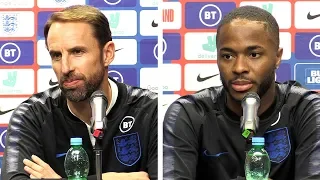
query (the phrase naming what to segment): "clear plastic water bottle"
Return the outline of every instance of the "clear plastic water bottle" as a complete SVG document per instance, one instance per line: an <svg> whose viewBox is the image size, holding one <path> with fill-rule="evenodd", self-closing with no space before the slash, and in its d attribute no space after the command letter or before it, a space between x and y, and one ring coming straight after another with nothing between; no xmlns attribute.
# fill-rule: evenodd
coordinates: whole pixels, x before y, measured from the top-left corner
<svg viewBox="0 0 320 180"><path fill-rule="evenodd" d="M267 152L264 148L264 138L262 137L253 137L252 140L252 147L248 152L246 156L245 165L245 172L246 180L268 180L270 171L270 161L269 156Z"/></svg>
<svg viewBox="0 0 320 180"><path fill-rule="evenodd" d="M82 138L71 138L70 142L71 146L66 155L64 163L65 171L69 180L87 180L87 178L89 171L89 160L88 156L86 152L82 147Z"/></svg>

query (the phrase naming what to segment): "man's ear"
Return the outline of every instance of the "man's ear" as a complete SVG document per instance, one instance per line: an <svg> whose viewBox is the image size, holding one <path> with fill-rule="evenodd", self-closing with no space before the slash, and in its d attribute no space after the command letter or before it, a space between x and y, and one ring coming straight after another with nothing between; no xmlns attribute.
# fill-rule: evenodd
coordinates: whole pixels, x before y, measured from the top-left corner
<svg viewBox="0 0 320 180"><path fill-rule="evenodd" d="M109 66L114 59L115 55L115 47L114 42L110 41L107 43L106 43L102 50L103 55L103 59L104 65L105 67Z"/></svg>
<svg viewBox="0 0 320 180"><path fill-rule="evenodd" d="M283 48L279 48L276 55L276 64L275 62L276 68L275 66L276 69L279 68L282 58L283 52Z"/></svg>

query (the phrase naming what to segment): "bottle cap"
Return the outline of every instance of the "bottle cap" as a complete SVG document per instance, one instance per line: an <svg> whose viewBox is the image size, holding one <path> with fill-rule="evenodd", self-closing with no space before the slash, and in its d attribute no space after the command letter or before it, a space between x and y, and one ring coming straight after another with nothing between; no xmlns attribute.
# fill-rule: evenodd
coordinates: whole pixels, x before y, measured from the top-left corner
<svg viewBox="0 0 320 180"><path fill-rule="evenodd" d="M82 145L82 138L71 138L70 142L72 146L73 145Z"/></svg>
<svg viewBox="0 0 320 180"><path fill-rule="evenodd" d="M265 140L264 137L252 137L252 145L264 145Z"/></svg>

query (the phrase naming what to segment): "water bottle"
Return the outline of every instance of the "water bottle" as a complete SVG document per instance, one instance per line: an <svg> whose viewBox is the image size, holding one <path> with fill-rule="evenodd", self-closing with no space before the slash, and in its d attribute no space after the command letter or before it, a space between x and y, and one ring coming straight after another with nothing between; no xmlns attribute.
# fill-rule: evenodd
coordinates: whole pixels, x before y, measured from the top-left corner
<svg viewBox="0 0 320 180"><path fill-rule="evenodd" d="M264 138L262 137L252 137L252 147L248 152L246 156L245 163L245 172L246 180L268 180L269 175L270 171L270 161L269 156L267 152L264 148Z"/></svg>
<svg viewBox="0 0 320 180"><path fill-rule="evenodd" d="M82 147L82 138L71 138L70 142L71 146L66 155L64 163L65 171L69 180L87 180L87 178L89 171L89 160L88 156L86 152Z"/></svg>

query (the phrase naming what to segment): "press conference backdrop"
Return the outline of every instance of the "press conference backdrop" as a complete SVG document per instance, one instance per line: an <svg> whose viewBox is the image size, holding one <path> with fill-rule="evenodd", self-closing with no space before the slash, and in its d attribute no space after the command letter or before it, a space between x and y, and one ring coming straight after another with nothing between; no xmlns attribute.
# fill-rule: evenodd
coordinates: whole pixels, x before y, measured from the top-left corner
<svg viewBox="0 0 320 180"><path fill-rule="evenodd" d="M57 80L51 68L51 59L45 47L43 29L46 21L52 12L71 5L82 4L92 5L102 10L109 20L112 33L116 49L119 49L116 53L115 59L112 63L109 69L109 75L118 81L122 82L135 86L141 86L156 91L157 87L153 86L152 79L145 74L153 71L157 66L158 61L153 53L157 43L157 34L160 32L154 19L157 15L158 0L0 0L0 155L2 155L5 147L5 138L7 125L13 109L17 107L20 103L34 93L40 92L57 85Z"/></svg>
<svg viewBox="0 0 320 180"><path fill-rule="evenodd" d="M320 1L300 1L292 0L288 1L278 0L264 1L216 0L182 0L180 1L169 1L162 4L163 37L162 41L163 45L163 60L164 64L159 66L166 70L162 72L161 77L166 79L163 83L163 107L165 111L172 101L179 97L208 87L221 85L218 67L216 63L217 57L216 44L216 30L222 18L233 9L240 6L249 5L253 5L264 9L270 12L277 19L280 29L280 45L284 50L281 64L279 68L276 72L276 81L283 82L289 80L296 80L302 84L306 88L318 91L320 90L320 8Z"/></svg>
<svg viewBox="0 0 320 180"><path fill-rule="evenodd" d="M280 27L280 46L284 48L283 60L276 74L276 80L281 82L292 79L300 82L304 87L315 90L320 90L320 31L320 1L255 1L225 0L195 0L167 1L162 3L162 19L157 19L157 12L158 0L0 0L0 136L0 156L5 148L5 138L7 124L14 108L31 95L56 85L57 80L51 69L51 60L44 45L43 30L44 23L52 12L74 4L88 4L100 8L109 19L113 37L117 49L122 49L116 52L116 58L110 67L109 74L117 80L128 84L147 88L153 91L157 91L159 78L163 79L161 87L164 95L161 99L164 108L181 95L185 95L207 87L221 85L218 69L216 65L216 52L215 41L216 29L222 17L236 7L250 4L266 9L276 17ZM163 38L158 41L162 43L163 62L161 74L157 73L158 46L157 44L158 24L162 20Z"/></svg>

